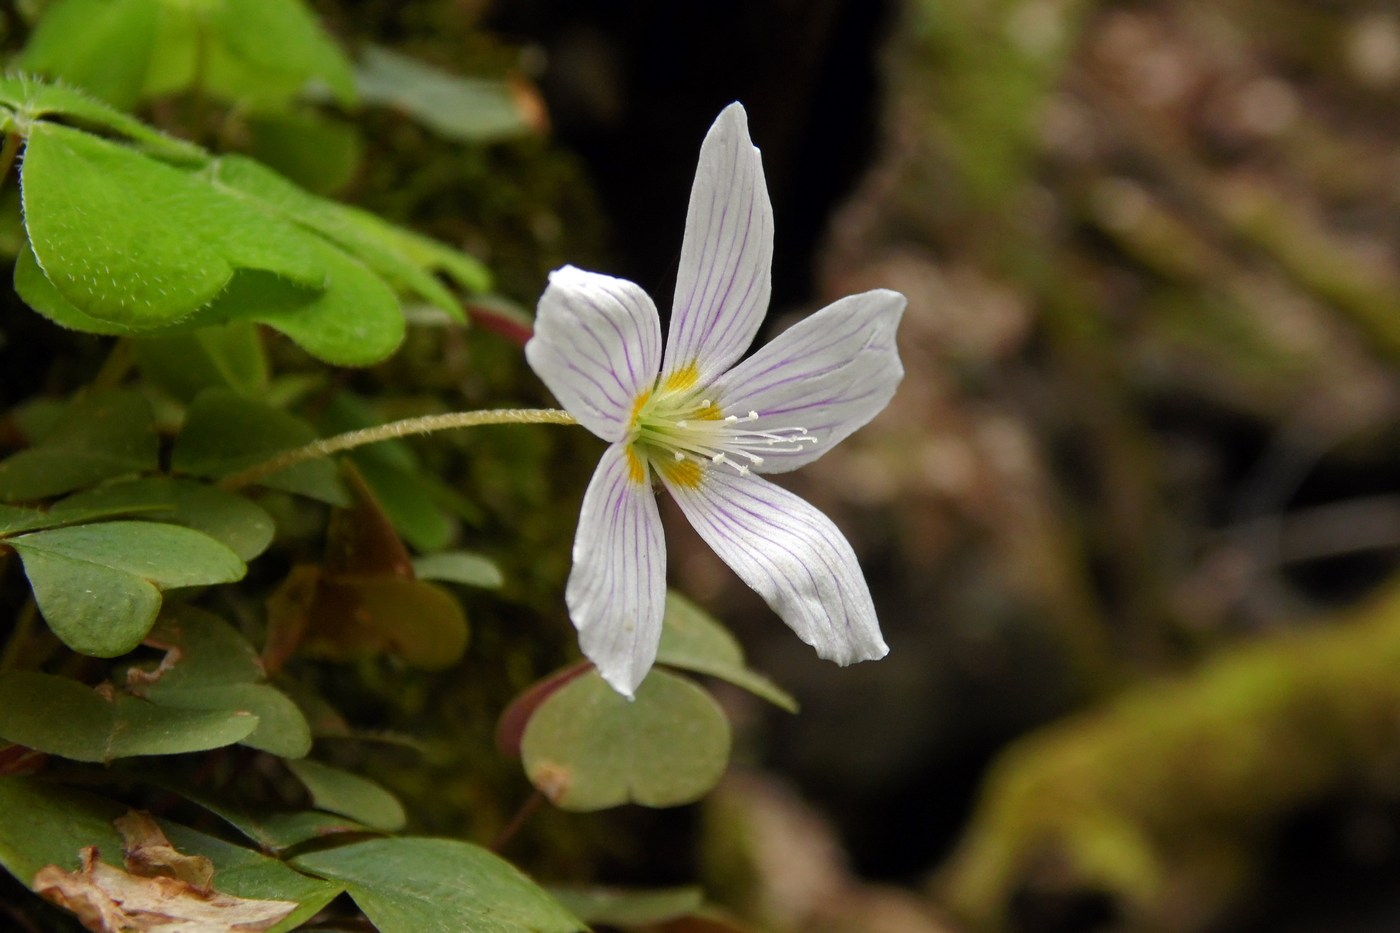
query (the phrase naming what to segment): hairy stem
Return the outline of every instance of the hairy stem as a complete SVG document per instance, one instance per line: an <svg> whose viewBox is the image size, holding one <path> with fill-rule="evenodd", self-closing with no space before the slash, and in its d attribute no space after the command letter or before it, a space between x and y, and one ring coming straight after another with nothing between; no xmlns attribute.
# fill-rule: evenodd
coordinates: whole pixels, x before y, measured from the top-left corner
<svg viewBox="0 0 1400 933"><path fill-rule="evenodd" d="M499 409L420 416L317 440L303 446L279 453L271 458L223 479L219 486L231 491L243 488L296 465L377 442L446 430L487 425L514 424L549 424L572 425L578 422L565 411L549 409Z"/></svg>

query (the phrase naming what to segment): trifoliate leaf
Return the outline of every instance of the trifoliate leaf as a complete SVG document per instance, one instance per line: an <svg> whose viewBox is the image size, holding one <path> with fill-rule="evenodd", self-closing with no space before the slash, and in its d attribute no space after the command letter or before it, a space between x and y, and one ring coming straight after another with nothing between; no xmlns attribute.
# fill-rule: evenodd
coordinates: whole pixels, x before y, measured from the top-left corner
<svg viewBox="0 0 1400 933"><path fill-rule="evenodd" d="M311 794L313 805L320 809L348 817L368 827L386 831L400 830L406 822L406 814L396 797L377 783L361 776L308 759L286 761L287 766Z"/></svg>
<svg viewBox="0 0 1400 933"><path fill-rule="evenodd" d="M174 471L207 478L221 478L266 460L277 453L302 446L318 438L313 427L295 415L226 390L210 389L197 396L187 413L185 422L172 450L171 467ZM334 464L329 459L317 459L295 466L266 478L259 484L338 504L347 501L340 487Z"/></svg>
<svg viewBox="0 0 1400 933"><path fill-rule="evenodd" d="M53 430L39 443L0 462L0 500L13 501L35 500L62 493L111 477L151 470L158 467L158 442L150 404L135 391L114 391L84 396L72 401Z"/></svg>
<svg viewBox="0 0 1400 933"><path fill-rule="evenodd" d="M88 514L125 514L160 522L185 526L204 533L225 545L244 561L249 561L263 552L272 542L276 530L271 516L257 504L243 497L201 482L167 477L148 477L139 479L114 482L67 497L50 509L50 516L59 519L75 510Z"/></svg>
<svg viewBox="0 0 1400 933"><path fill-rule="evenodd" d="M595 671L573 680L542 703L526 727L521 745L525 771L532 784L561 809L581 811L599 810L631 802L654 807L672 806L696 801L716 784L725 770L731 743L728 721L711 696L691 682L663 670L653 669L630 700L616 693Z"/></svg>
<svg viewBox="0 0 1400 933"><path fill-rule="evenodd" d="M114 657L136 648L152 626L161 605L161 591L171 588L232 582L243 577L246 565L231 550L209 536L187 528L141 521L114 521L31 532L5 541L19 554L32 587L38 608L56 635L77 652L102 657Z"/></svg>
<svg viewBox="0 0 1400 933"><path fill-rule="evenodd" d="M111 323L140 328L166 326L188 317L222 291L238 268L265 270L314 290L322 287L326 274L314 242L241 202L220 195L200 179L129 148L71 128L45 122L36 124L29 134L21 176L27 231L38 264L61 294L86 315Z"/></svg>
<svg viewBox="0 0 1400 933"><path fill-rule="evenodd" d="M0 76L0 104L11 109L14 130L26 136L38 120L48 116L61 116L65 121L104 130L130 138L147 152L177 163L200 163L207 160L208 154L191 143L161 133L124 112L94 98L74 87L49 83L24 75Z"/></svg>
<svg viewBox="0 0 1400 933"><path fill-rule="evenodd" d="M436 279L434 272L446 273L468 291L481 292L490 287L490 275L478 261L448 246L391 225L371 213L313 195L251 159L230 155L215 160L207 170L214 184L335 243L402 292L417 295L425 301L450 313L457 320L464 319L459 301Z"/></svg>
<svg viewBox="0 0 1400 933"><path fill-rule="evenodd" d="M147 65L155 41L162 4L161 0L57 0L46 8L13 66L23 72L56 78L85 89L120 109L131 110L142 95L146 83Z"/></svg>
<svg viewBox="0 0 1400 933"><path fill-rule="evenodd" d="M431 554L413 559L413 567L418 578L498 590L504 583L504 578L498 564L483 555L465 551L449 551Z"/></svg>
<svg viewBox="0 0 1400 933"><path fill-rule="evenodd" d="M47 753L80 761L101 762L132 756L177 754L227 746L243 740L257 728L259 718L243 710L202 711L159 706L110 689L100 692L71 679L37 672L13 671L0 674L0 737Z"/></svg>
<svg viewBox="0 0 1400 933"><path fill-rule="evenodd" d="M263 342L257 326L248 322L236 322L230 324L205 326L192 331L163 336L147 336L131 342L139 368L146 379L181 402L187 403L206 388L225 388L250 396L257 396L265 390L269 381L269 368Z"/></svg>
<svg viewBox="0 0 1400 933"><path fill-rule="evenodd" d="M515 137L539 130L543 108L524 87L517 88L505 81L457 76L382 47L368 46L363 52L353 75L363 101L400 110L446 138L466 142L481 142Z"/></svg>
<svg viewBox="0 0 1400 933"><path fill-rule="evenodd" d="M155 160L131 148L58 124L38 123L30 131L21 176L26 225L37 268L22 267L17 285L43 313L68 327L138 333L236 320L258 321L279 330L320 358L339 365L367 365L390 355L402 339L406 324L392 291L378 275L327 240L279 216L250 199L215 186L207 175L185 171ZM96 328L84 324L90 318L99 322Z"/></svg>
<svg viewBox="0 0 1400 933"><path fill-rule="evenodd" d="M268 683L253 647L231 626L215 615L185 605L166 612L145 639L147 644L167 650L166 658L154 669L132 668L127 675L127 690L158 705L184 709L213 710L246 710L259 718L258 727L242 743L289 759L304 756L311 748L310 727L296 703Z"/></svg>
<svg viewBox="0 0 1400 933"><path fill-rule="evenodd" d="M570 933L584 929L582 923L511 865L483 848L455 840L404 837L369 840L297 856L291 863L303 871L341 883L372 923L381 930L421 933L455 933L468 929L477 933L515 933L526 929L535 933Z"/></svg>

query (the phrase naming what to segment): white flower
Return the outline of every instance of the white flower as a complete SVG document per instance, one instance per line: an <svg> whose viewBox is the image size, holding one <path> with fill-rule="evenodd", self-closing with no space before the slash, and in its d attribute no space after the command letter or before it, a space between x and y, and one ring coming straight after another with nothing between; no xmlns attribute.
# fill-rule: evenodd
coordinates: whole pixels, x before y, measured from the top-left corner
<svg viewBox="0 0 1400 933"><path fill-rule="evenodd" d="M630 697L655 660L662 624L666 571L665 545L652 480L659 477L703 539L818 654L843 665L887 654L867 585L848 541L825 515L798 497L754 474L786 472L816 459L883 409L904 374L893 338L906 302L896 291L876 290L841 299L796 325L736 366L763 321L770 295L773 222L759 151L749 140L745 110L735 102L721 113L703 141L689 207L668 338L663 358L659 316L651 298L631 282L567 266L551 273L525 354L534 370L573 417L609 444L584 496L565 598L584 653L617 691Z"/></svg>

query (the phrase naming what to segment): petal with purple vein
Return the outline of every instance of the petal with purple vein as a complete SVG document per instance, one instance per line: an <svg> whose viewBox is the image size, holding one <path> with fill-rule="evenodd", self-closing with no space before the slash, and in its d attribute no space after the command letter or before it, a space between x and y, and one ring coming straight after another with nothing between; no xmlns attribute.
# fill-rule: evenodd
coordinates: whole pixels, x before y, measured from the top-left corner
<svg viewBox="0 0 1400 933"><path fill-rule="evenodd" d="M691 487L664 481L697 532L748 585L758 592L789 626L822 657L843 665L882 657L889 651L882 637L867 584L850 544L830 520L808 502L764 479L711 468Z"/></svg>
<svg viewBox="0 0 1400 933"><path fill-rule="evenodd" d="M767 310L770 295L773 240L773 216L759 151L750 141L745 110L735 102L719 115L703 142L689 206L662 373L680 387L693 383L703 386L739 359L751 344Z"/></svg>
<svg viewBox="0 0 1400 933"><path fill-rule="evenodd" d="M607 448L585 494L573 548L573 566L565 594L570 616L579 631L581 649L617 691L630 698L654 662L659 642L665 601L666 554L660 518L647 467L626 444L618 443Z"/></svg>
<svg viewBox="0 0 1400 933"><path fill-rule="evenodd" d="M638 397L653 387L659 367L661 351L659 316L651 299L632 282L567 266L550 273L548 286L539 302L534 334L524 350L531 367L569 413L585 427L606 441L618 441L627 433Z"/></svg>
<svg viewBox="0 0 1400 933"><path fill-rule="evenodd" d="M898 292L881 289L843 298L786 330L746 360L719 378L707 391L724 413L741 416L756 410L759 419L744 425L746 431L769 432L782 428L804 427L818 442L774 447L753 470L764 473L787 472L809 463L878 414L890 400L903 375L894 335L907 301Z"/></svg>

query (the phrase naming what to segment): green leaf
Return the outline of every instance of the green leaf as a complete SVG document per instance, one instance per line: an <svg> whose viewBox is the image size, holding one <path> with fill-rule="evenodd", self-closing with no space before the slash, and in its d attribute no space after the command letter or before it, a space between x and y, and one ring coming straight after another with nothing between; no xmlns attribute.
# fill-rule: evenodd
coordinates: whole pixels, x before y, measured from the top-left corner
<svg viewBox="0 0 1400 933"><path fill-rule="evenodd" d="M51 84L25 75L0 76L0 104L13 108L16 131L27 136L36 122L50 115L61 116L67 121L103 129L130 138L151 154L176 162L203 162L209 157L200 147L161 133L118 109L97 100L75 87Z"/></svg>
<svg viewBox="0 0 1400 933"><path fill-rule="evenodd" d="M209 171L212 181L224 190L251 200L263 208L331 241L384 278L400 292L416 294L426 302L449 312L456 320L464 319L459 303L432 274L439 271L447 273L468 291L482 291L490 287L490 275L478 261L445 245L394 226L365 211L312 195L269 169L247 158L229 155L212 162Z"/></svg>
<svg viewBox="0 0 1400 933"><path fill-rule="evenodd" d="M256 202L212 184L208 175L188 172L156 161L135 150L67 127L41 122L30 133L21 176L26 225L37 267L23 267L18 284L41 312L70 327L136 333L200 326L227 320L257 321L274 327L323 360L340 365L367 365L389 356L402 339L406 324L392 291L378 275L327 240L260 207ZM85 325L85 319L96 319L98 328Z"/></svg>
<svg viewBox="0 0 1400 933"><path fill-rule="evenodd" d="M419 579L440 581L491 589L499 589L504 583L504 578L498 566L490 559L480 554L464 551L452 551L432 554L414 559L413 564L415 574Z"/></svg>
<svg viewBox="0 0 1400 933"><path fill-rule="evenodd" d="M276 453L302 446L317 439L316 431L305 421L284 411L225 390L211 389L199 395L191 405L172 452L171 468L175 471L208 478L221 478L266 460ZM334 504L346 504L348 500L340 487L334 463L327 458L300 464L265 479L262 485L304 495Z"/></svg>
<svg viewBox="0 0 1400 933"><path fill-rule="evenodd" d="M362 824L337 815L319 811L302 811L282 812L242 806L231 801L226 794L214 797L198 789L165 779L163 775L147 774L140 775L146 781L187 799L224 820L236 830L265 850L279 852L313 841L351 833L360 834L372 831Z"/></svg>
<svg viewBox="0 0 1400 933"><path fill-rule="evenodd" d="M163 707L114 691L101 693L74 680L36 672L16 671L0 674L0 737L40 751L80 761L105 762L122 757L175 754L218 748L242 741L257 728L257 716L238 710L203 711Z"/></svg>
<svg viewBox="0 0 1400 933"><path fill-rule="evenodd" d="M266 678L256 650L240 632L218 615L189 605L169 607L148 635L147 644L167 650L168 656L153 672L133 667L128 674L128 689L135 694L155 699L177 691L186 691L205 687L265 682Z"/></svg>
<svg viewBox="0 0 1400 933"><path fill-rule="evenodd" d="M247 119L248 151L259 160L306 189L323 194L339 191L352 180L363 154L364 146L357 128L349 122L325 116L309 108L290 111L250 115Z"/></svg>
<svg viewBox="0 0 1400 933"><path fill-rule="evenodd" d="M242 270L235 274L224 291L199 314L204 320L249 320L264 323L285 334L311 354L334 365L361 366L376 363L391 355L403 339L406 325L398 302L390 288L362 264L325 243L308 239L324 271L323 287L311 290L264 271Z"/></svg>
<svg viewBox="0 0 1400 933"><path fill-rule="evenodd" d="M631 702L608 686L595 671L573 680L542 703L527 725L522 742L522 756L529 781L562 809L580 811L597 810L632 802L656 808L694 802L711 789L722 775L729 755L730 732L727 720L711 696L689 681L660 669L652 669Z"/></svg>
<svg viewBox="0 0 1400 933"><path fill-rule="evenodd" d="M30 131L21 176L27 230L38 265L60 293L83 313L103 321L137 328L166 326L188 317L224 290L236 268L264 269L313 289L322 287L326 272L313 242L237 200L221 196L199 178L125 147L75 129L41 122Z"/></svg>
<svg viewBox="0 0 1400 933"><path fill-rule="evenodd" d="M371 780L309 759L286 761L288 767L311 793L314 807L343 815L372 828L388 831L400 830L406 822L406 815L399 801L390 792Z"/></svg>
<svg viewBox="0 0 1400 933"><path fill-rule="evenodd" d="M188 403L203 389L214 387L231 389L244 395L255 396L266 390L269 380L269 368L262 340L255 325L248 322L236 322L225 325L210 325L193 331L165 336L148 336L131 342L138 364L145 378L181 402ZM16 269L17 285L21 273Z"/></svg>
<svg viewBox="0 0 1400 933"><path fill-rule="evenodd" d="M111 823L127 809L115 802L61 786L26 777L0 777L0 865L27 886L38 871L49 864L73 871L79 867L79 851L88 846L96 846L103 861L119 865L123 841Z"/></svg>
<svg viewBox="0 0 1400 933"><path fill-rule="evenodd" d="M659 663L719 678L742 688L791 713L799 712L796 700L765 677L747 668L740 645L724 627L693 603L678 594L668 591L662 635L656 660Z"/></svg>
<svg viewBox="0 0 1400 933"><path fill-rule="evenodd" d="M156 36L161 0L57 0L47 7L13 66L23 72L57 78L87 90L119 108L129 111L139 101L146 82L147 65Z"/></svg>
<svg viewBox="0 0 1400 933"><path fill-rule="evenodd" d="M300 758L311 752L312 740L309 725L298 707L284 694L267 684L245 683L151 691L148 695L158 705L174 709L220 711L242 710L253 714L258 718L258 727L240 742L245 745L288 759Z"/></svg>
<svg viewBox="0 0 1400 933"><path fill-rule="evenodd" d="M264 671L252 646L231 626L216 615L184 605L164 614L146 638L146 643L167 649L166 659L154 671L135 668L128 672L128 690L159 705L185 709L216 710L246 710L258 716L258 727L242 743L283 757L294 758L306 755L311 748L311 729L299 707L283 693L265 683Z"/></svg>
<svg viewBox="0 0 1400 933"><path fill-rule="evenodd" d="M14 287L20 298L35 311L62 327L72 330L101 335L124 335L134 333L137 329L96 319L80 310L64 297L47 277L39 266L27 239L17 255L14 273Z"/></svg>
<svg viewBox="0 0 1400 933"><path fill-rule="evenodd" d="M86 524L105 519L129 515L138 510L129 508L107 507L96 507L89 509L70 508L58 510L58 515L52 510L46 511L0 505L0 539L27 532L73 525Z"/></svg>
<svg viewBox="0 0 1400 933"><path fill-rule="evenodd" d="M156 469L158 465L158 440L149 403L135 391L115 391L80 397L69 405L56 427L40 443L0 462L0 499L10 501L34 500L63 493L110 477Z"/></svg>
<svg viewBox="0 0 1400 933"><path fill-rule="evenodd" d="M206 535L184 527L136 521L114 521L39 531L12 538L6 542L20 555L39 609L55 634L77 652L102 657L113 657L134 649L148 632L161 606L161 589L232 582L243 577L246 567L233 551Z"/></svg>
<svg viewBox="0 0 1400 933"><path fill-rule="evenodd" d="M634 890L590 887L586 888L565 888L550 886L550 893L573 914L588 923L625 927L640 927L660 924L690 915L701 909L704 902L703 892L697 887L684 887L650 890Z"/></svg>
<svg viewBox="0 0 1400 933"><path fill-rule="evenodd" d="M480 847L453 840L408 837L371 840L298 856L291 861L296 868L343 883L356 903L380 930L420 933L457 933L466 929L478 933L516 933L525 929L537 933L571 933L585 927L545 892L508 863Z"/></svg>
<svg viewBox="0 0 1400 933"><path fill-rule="evenodd" d="M301 0L215 0L207 5L210 46L203 78L208 89L228 99L279 109L315 78L328 87L341 105L353 105L357 95L350 63L327 35Z"/></svg>
<svg viewBox="0 0 1400 933"><path fill-rule="evenodd" d="M382 47L367 46L355 70L355 81L363 101L400 110L446 138L466 142L482 142L514 137L534 132L531 117L521 106L521 99L506 81L457 76Z"/></svg>
<svg viewBox="0 0 1400 933"><path fill-rule="evenodd" d="M48 527L47 513L39 510L0 505L0 536Z"/></svg>
<svg viewBox="0 0 1400 933"><path fill-rule="evenodd" d="M75 510L88 514L136 514L140 518L188 527L205 534L225 545L246 563L260 554L272 543L275 531L273 520L261 507L243 497L200 482L166 477L149 477L135 480L116 482L78 493L56 503L49 514L59 520Z"/></svg>

